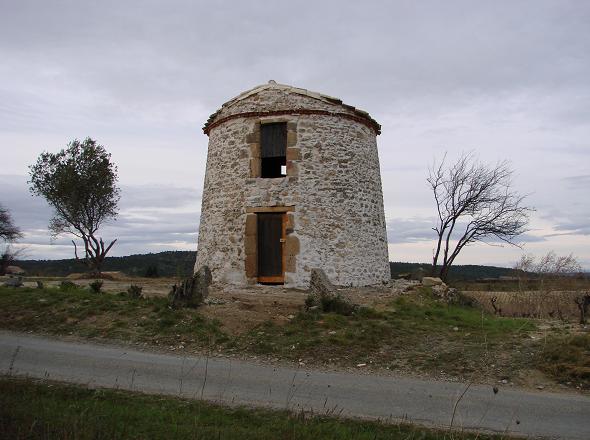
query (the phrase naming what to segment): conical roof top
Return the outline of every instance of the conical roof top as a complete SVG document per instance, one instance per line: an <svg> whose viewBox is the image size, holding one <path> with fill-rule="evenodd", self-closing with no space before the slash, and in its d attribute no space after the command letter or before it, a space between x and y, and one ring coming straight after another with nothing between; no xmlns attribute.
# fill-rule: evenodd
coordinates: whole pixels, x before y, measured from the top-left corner
<svg viewBox="0 0 590 440"><path fill-rule="evenodd" d="M207 135L211 128L228 119L243 116L258 116L295 113L306 114L325 114L342 116L357 120L373 128L376 134L380 134L381 126L367 112L343 103L340 99L327 95L279 83L272 80L267 83L255 87L242 93L223 104L221 108L211 115L202 129ZM308 99L289 99L288 96L302 96ZM273 96L269 99L259 99L261 95ZM271 99L276 96L276 100Z"/></svg>

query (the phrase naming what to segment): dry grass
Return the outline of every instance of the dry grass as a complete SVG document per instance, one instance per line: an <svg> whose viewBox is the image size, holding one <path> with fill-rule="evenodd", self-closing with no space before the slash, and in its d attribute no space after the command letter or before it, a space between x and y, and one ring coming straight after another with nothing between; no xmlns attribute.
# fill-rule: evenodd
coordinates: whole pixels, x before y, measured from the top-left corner
<svg viewBox="0 0 590 440"><path fill-rule="evenodd" d="M579 310L574 301L575 298L579 298L585 292L575 291L528 291L500 292L478 291L469 291L464 293L464 295L477 301L478 306L489 313L494 313L494 308L492 302L495 298L495 304L499 311L498 314L509 317L524 317L558 319L568 322L578 322L579 318Z"/></svg>

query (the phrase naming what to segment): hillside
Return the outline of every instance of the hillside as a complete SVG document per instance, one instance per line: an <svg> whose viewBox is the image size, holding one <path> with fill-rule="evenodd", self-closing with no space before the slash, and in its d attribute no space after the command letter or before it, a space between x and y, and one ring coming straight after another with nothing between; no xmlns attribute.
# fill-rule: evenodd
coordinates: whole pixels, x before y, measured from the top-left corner
<svg viewBox="0 0 590 440"><path fill-rule="evenodd" d="M496 278L515 275L512 268L489 266L479 265L459 265L452 266L449 272L449 281L468 281L479 280L487 278ZM424 263L390 262L391 278L396 278L402 274L417 274L421 269L423 275L430 275L432 265Z"/></svg>
<svg viewBox="0 0 590 440"><path fill-rule="evenodd" d="M145 276L149 268L155 268L158 276L175 276L184 277L192 273L196 255L194 251L168 251L157 253L141 254L119 257L106 257L103 271L120 271L133 276ZM74 259L64 259L60 260L22 260L15 263L24 269L29 275L48 276L66 276L71 273L84 271L85 267ZM475 265L458 265L451 268L450 279L454 281L466 281L487 278L494 278L513 275L513 270L509 268ZM390 262L391 276L396 279L400 274L414 273L421 268L427 276L430 272L430 264L420 263Z"/></svg>
<svg viewBox="0 0 590 440"><path fill-rule="evenodd" d="M173 276L184 277L192 274L196 256L196 251L168 251L157 253L141 254L119 257L106 257L102 271L120 271L133 276L145 276L149 268L156 268L157 276ZM60 260L21 260L15 264L24 269L28 275L49 276L66 276L71 273L85 271L85 266L73 259L64 259Z"/></svg>

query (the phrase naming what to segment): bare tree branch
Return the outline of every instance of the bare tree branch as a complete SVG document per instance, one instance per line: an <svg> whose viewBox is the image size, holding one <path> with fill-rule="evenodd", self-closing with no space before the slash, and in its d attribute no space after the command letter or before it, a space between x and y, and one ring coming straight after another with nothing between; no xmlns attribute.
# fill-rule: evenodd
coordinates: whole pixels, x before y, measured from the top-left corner
<svg viewBox="0 0 590 440"><path fill-rule="evenodd" d="M445 167L446 154L439 165L435 163L430 170L427 180L433 193L439 218L437 226L432 228L437 234L437 242L433 255L433 264L432 273L446 279L450 268L462 249L475 242L487 242L491 239L510 245L519 246L515 239L526 231L528 215L532 208L524 206L524 198L512 190L512 172L507 161L498 162L494 167L480 163L473 153L463 153L455 163Z"/></svg>

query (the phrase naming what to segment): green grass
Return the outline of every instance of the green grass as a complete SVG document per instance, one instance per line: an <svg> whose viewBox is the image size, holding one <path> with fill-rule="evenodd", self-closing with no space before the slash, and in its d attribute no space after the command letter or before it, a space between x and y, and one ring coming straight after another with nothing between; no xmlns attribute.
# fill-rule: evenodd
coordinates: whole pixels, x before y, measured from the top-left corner
<svg viewBox="0 0 590 440"><path fill-rule="evenodd" d="M395 369L401 365L411 369L425 372L450 374L463 377L478 376L492 364L500 366L509 363L513 366L527 361L519 352L518 348L528 341L528 333L536 328L530 320L494 317L474 308L441 303L432 298L427 289L419 295L403 296L392 302L388 308L379 311L369 308L362 308L349 317L333 313L302 312L286 325L282 326L267 322L240 338L238 344L243 350L291 359L308 359L349 366L364 363L383 368Z"/></svg>
<svg viewBox="0 0 590 440"><path fill-rule="evenodd" d="M68 289L52 288L39 289L31 288L21 288L17 289L0 287L0 320L2 328L13 330L64 335L72 334L84 337L99 338L163 345L177 345L182 342L202 347L210 347L227 341L228 337L221 331L219 322L207 319L192 309L170 309L165 298L134 299L125 294L93 293L89 290L77 287Z"/></svg>
<svg viewBox="0 0 590 440"><path fill-rule="evenodd" d="M571 385L584 389L590 389L590 334L579 334L577 335L568 335L550 338L547 343L538 361L540 369L562 383Z"/></svg>
<svg viewBox="0 0 590 440"><path fill-rule="evenodd" d="M43 383L4 377L0 379L0 438L13 439L77 439L81 440L90 439L237 439L241 440L256 439L360 439L405 439L409 440L482 439L501 438L496 436L439 431L407 425L398 425L364 421L338 419L329 417L313 417L303 414L294 414L284 411L259 410L242 408L229 408L192 400L187 400L171 397L153 396L113 390L94 390L81 387L52 383Z"/></svg>

